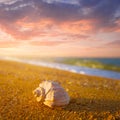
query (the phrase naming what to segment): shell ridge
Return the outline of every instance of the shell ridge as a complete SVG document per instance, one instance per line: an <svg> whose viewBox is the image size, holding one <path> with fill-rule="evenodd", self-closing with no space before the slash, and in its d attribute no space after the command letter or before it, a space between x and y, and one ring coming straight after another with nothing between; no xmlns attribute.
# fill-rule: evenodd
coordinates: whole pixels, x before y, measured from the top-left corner
<svg viewBox="0 0 120 120"><path fill-rule="evenodd" d="M34 90L36 90L37 100L39 102L41 101L42 102L46 105L50 107L59 106L64 106L68 104L69 104L70 100L70 98L68 94L65 90L58 82L50 81L42 81L44 82L40 83L38 88L36 89ZM37 91L38 89L38 93Z"/></svg>

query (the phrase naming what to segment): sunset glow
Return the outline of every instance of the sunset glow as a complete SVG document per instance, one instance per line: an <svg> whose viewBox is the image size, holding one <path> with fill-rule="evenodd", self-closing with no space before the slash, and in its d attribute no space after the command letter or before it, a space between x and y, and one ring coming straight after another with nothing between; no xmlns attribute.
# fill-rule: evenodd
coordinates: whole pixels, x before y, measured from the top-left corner
<svg viewBox="0 0 120 120"><path fill-rule="evenodd" d="M11 56L15 55L16 56L26 55L35 56L56 56L54 57L64 56L93 57L120 57L120 0L78 0L1 0L0 5L0 56L7 56L7 55Z"/></svg>

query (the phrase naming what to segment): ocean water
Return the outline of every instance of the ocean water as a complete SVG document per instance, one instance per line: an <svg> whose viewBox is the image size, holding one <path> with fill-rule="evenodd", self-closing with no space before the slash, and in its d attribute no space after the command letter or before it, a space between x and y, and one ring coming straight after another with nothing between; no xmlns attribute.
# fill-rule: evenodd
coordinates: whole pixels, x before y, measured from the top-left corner
<svg viewBox="0 0 120 120"><path fill-rule="evenodd" d="M58 57L54 58L50 58L55 60L55 62L61 62L65 60L77 60L88 61L92 61L95 62L93 61L98 62L105 64L111 65L120 66L120 58L86 58L72 57Z"/></svg>
<svg viewBox="0 0 120 120"><path fill-rule="evenodd" d="M82 74L94 76L99 76L107 78L111 78L115 79L120 80L120 73L118 72L111 71L105 70L96 69L85 67L76 66L72 65L68 65L64 64L51 62L41 61L38 59L31 59L33 60L29 59L25 59L11 58L3 58L1 59L8 60L9 60L21 62L35 65L48 67L53 68L54 68L58 69L72 72Z"/></svg>
<svg viewBox="0 0 120 120"><path fill-rule="evenodd" d="M88 60L92 61L96 61L100 62L104 64L108 64L113 65L120 66L120 58L79 58L79 59L83 60L87 60L90 61Z"/></svg>

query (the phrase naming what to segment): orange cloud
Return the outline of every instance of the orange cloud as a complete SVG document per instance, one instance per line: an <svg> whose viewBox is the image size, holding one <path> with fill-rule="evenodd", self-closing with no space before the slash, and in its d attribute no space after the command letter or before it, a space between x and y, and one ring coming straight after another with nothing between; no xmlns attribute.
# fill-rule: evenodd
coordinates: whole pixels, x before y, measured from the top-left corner
<svg viewBox="0 0 120 120"><path fill-rule="evenodd" d="M0 48L9 48L19 46L20 42L16 41L0 41Z"/></svg>
<svg viewBox="0 0 120 120"><path fill-rule="evenodd" d="M64 43L64 41L31 41L33 42L28 43L34 46L54 46Z"/></svg>
<svg viewBox="0 0 120 120"><path fill-rule="evenodd" d="M34 46L57 46L63 44L67 44L75 42L76 41L70 39L68 40L47 40L35 41L36 40L32 41L28 41L30 42L27 44Z"/></svg>
<svg viewBox="0 0 120 120"><path fill-rule="evenodd" d="M74 34L74 33L77 34L83 34L92 33L94 29L93 23L96 21L93 20L78 20L80 21L66 22L62 23L60 27L61 27L61 28L64 32Z"/></svg>
<svg viewBox="0 0 120 120"><path fill-rule="evenodd" d="M93 30L93 26L91 25L92 21L86 20L79 21L63 22L57 22L51 19L43 19L36 22L30 22L26 16L25 18L18 20L13 24L15 25L7 25L7 27L2 26L2 29L7 33L10 35L12 35L15 39L22 40L26 40L33 39L35 37L40 37L40 39L47 37L51 39L61 37L63 39L67 37L69 39L74 39L76 38L77 40L84 39L88 38L88 36L89 35L85 34Z"/></svg>

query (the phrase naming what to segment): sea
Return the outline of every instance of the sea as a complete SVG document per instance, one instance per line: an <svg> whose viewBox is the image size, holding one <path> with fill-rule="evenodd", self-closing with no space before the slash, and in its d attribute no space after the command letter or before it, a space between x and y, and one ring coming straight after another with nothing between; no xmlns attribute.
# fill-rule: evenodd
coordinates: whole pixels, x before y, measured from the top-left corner
<svg viewBox="0 0 120 120"><path fill-rule="evenodd" d="M113 65L120 66L120 58L78 58L82 60L86 60L90 61L88 60L93 61L97 61L102 63L107 64Z"/></svg>
<svg viewBox="0 0 120 120"><path fill-rule="evenodd" d="M79 66L69 65L61 63L57 63L48 61L45 60L44 62L43 59L38 58L34 58L30 59L26 58L22 59L24 58L19 58L3 57L5 58L1 57L3 58L0 57L0 59L9 60L21 62L35 65L40 66L48 67L53 68L54 68L67 71L75 73L84 74L86 75L97 76L108 78L112 78L115 79L120 80L120 72L116 72L107 70L102 70L94 68L91 68ZM120 58L108 58L110 59L106 58L78 58L81 59L88 60L97 61L107 64L112 64L118 66L120 66ZM59 61L63 59L64 58L57 58L58 61L59 59Z"/></svg>

